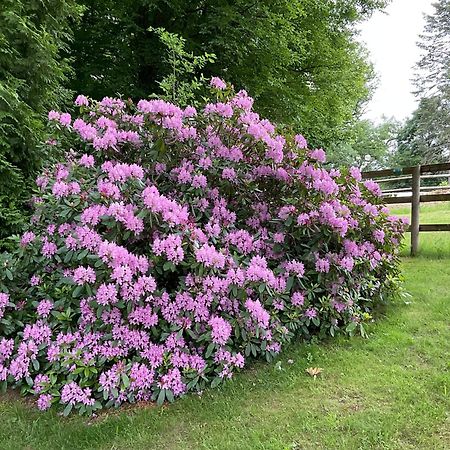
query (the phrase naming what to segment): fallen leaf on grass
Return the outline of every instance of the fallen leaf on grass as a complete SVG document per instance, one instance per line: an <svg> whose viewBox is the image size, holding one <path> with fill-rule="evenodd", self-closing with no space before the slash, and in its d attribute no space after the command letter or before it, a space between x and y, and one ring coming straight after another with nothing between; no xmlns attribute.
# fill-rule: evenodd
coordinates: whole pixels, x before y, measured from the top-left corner
<svg viewBox="0 0 450 450"><path fill-rule="evenodd" d="M322 373L323 369L318 367L309 367L311 368L307 368L306 371L309 375L315 379L316 379L317 375L319 375Z"/></svg>

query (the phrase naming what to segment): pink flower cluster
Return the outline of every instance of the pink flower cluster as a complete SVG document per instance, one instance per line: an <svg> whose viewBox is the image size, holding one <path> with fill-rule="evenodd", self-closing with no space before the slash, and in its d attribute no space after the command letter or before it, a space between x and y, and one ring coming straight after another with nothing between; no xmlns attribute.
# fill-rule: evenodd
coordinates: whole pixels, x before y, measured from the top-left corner
<svg viewBox="0 0 450 450"><path fill-rule="evenodd" d="M244 90L234 94L221 79L213 78L210 85L221 102L209 102L201 108L182 108L162 100L141 100L136 104L106 97L100 103L79 95L75 102L81 113L73 118L55 111L49 112L50 126L54 126L58 141L69 143L63 163L47 168L37 182L41 194L29 229L20 239L14 259L14 277L0 297L0 338L0 380L12 385L30 384L40 410L59 403L66 412L74 409L91 414L95 409L141 400L170 401L190 390L198 391L227 379L253 358L263 357L270 361L296 334L304 336L346 333L348 323L362 323L373 305L395 291L398 272L397 250L405 224L390 215L380 202L378 186L371 181L362 182L359 169L327 170L324 150L310 149L303 135L281 135L274 124L252 111L253 100Z"/></svg>

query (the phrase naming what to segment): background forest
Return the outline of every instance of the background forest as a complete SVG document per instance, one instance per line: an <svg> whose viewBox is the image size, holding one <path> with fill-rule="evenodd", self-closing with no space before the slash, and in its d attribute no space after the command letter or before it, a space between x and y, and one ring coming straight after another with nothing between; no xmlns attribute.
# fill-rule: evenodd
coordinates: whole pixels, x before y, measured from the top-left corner
<svg viewBox="0 0 450 450"><path fill-rule="evenodd" d="M367 52L358 39L358 25L376 11L385 8L388 2L383 0L3 0L0 10L0 241L5 247L9 235L19 232L28 212L32 181L41 166L54 157L44 148L47 113L50 109L69 110L74 98L79 92L98 100L107 95L147 99L151 95L164 95L182 104L202 99L202 78L221 76L239 89L246 89L256 100L254 109L285 128L292 128L306 136L312 146L324 148L332 165L359 165L362 169L425 162L437 162L448 158L449 123L450 65L449 43L450 7L448 0L438 1L419 44L423 51L423 58L418 62L416 81L419 106L410 119L403 123L387 118L377 125L361 117L376 84L376 77Z"/></svg>

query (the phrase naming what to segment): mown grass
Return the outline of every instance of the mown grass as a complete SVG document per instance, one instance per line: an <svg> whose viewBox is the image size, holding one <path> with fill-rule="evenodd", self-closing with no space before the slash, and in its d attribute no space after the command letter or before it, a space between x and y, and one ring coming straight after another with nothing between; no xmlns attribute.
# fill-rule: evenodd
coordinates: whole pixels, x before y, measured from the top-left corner
<svg viewBox="0 0 450 450"><path fill-rule="evenodd" d="M412 296L389 307L386 316L370 327L370 339L341 339L313 345L295 344L282 354L277 365L259 364L239 375L224 387L205 392L201 397L190 395L170 406L127 409L104 415L94 420L74 416L64 420L53 412L40 413L24 402L9 396L0 398L0 449L262 449L443 449L450 448L450 330L448 318L450 310L450 249L446 254L447 260L442 259L444 248L434 240L422 240L422 256L415 259L404 258L405 288ZM304 372L310 366L323 367L323 374L315 380ZM441 233L439 237L450 248L450 234ZM440 222L448 221L430 206L430 216L436 213Z"/></svg>
<svg viewBox="0 0 450 450"><path fill-rule="evenodd" d="M424 232L419 234L419 255L426 257L437 258L450 259L450 234L445 232ZM441 224L450 223L450 202L441 202L439 203L429 203L421 204L419 217L421 224ZM392 206L391 211L396 215L410 218L411 213L411 209L410 205L404 205L400 206ZM409 256L410 250L410 233L405 233L405 244L402 251L402 256Z"/></svg>

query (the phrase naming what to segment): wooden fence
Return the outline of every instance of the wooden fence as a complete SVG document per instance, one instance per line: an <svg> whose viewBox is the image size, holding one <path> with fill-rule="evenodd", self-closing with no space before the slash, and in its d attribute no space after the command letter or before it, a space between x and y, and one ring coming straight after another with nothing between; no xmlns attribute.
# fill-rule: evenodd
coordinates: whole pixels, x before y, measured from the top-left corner
<svg viewBox="0 0 450 450"><path fill-rule="evenodd" d="M411 204L411 221L409 230L411 233L411 256L415 256L418 251L420 232L441 231L450 231L450 224L420 224L419 214L420 208L420 203L431 202L450 201L450 173L442 173L450 170L450 163L415 166L403 168L363 172L363 179L373 179L382 185L383 199L386 204L403 204L407 203ZM437 179L440 178L449 180L449 186L421 186L421 179ZM394 182L405 182L411 180L411 187L391 188L383 188L384 185ZM449 192L438 192L446 189Z"/></svg>

